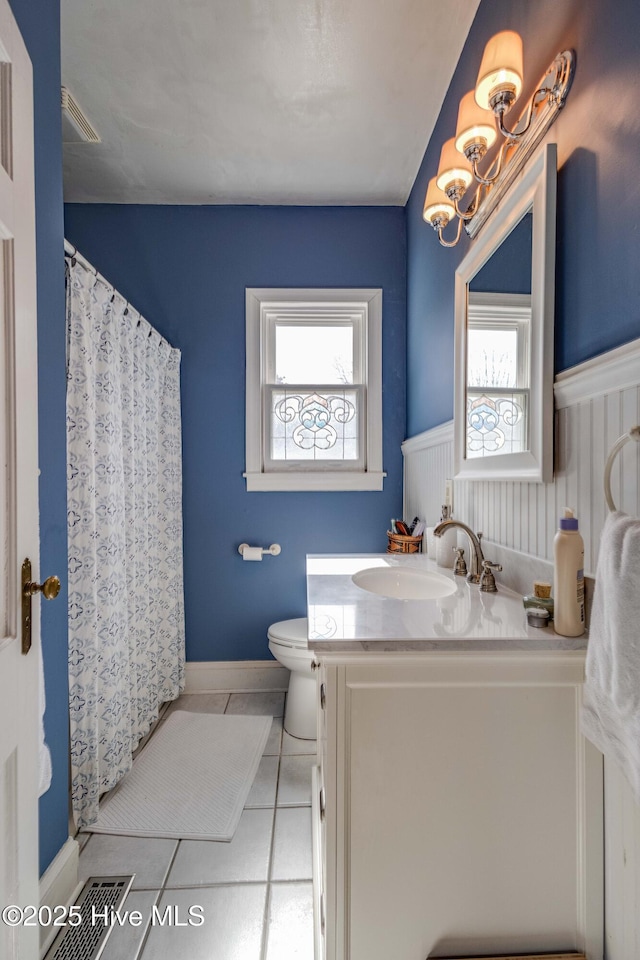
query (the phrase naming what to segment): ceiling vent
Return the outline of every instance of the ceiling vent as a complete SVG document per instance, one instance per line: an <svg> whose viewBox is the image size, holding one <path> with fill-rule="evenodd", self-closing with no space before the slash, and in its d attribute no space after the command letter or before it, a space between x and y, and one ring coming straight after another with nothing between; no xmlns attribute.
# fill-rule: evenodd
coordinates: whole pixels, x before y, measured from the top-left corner
<svg viewBox="0 0 640 960"><path fill-rule="evenodd" d="M74 143L78 142L99 143L101 139L70 92L62 85L61 90L62 124L62 137L63 143Z"/></svg>

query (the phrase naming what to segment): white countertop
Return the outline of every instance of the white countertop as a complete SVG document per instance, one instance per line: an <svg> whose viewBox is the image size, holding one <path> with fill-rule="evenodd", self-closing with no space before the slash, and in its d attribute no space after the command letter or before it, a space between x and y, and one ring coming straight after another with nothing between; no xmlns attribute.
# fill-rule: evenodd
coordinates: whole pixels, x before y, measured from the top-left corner
<svg viewBox="0 0 640 960"><path fill-rule="evenodd" d="M310 648L317 651L334 651L416 652L426 650L457 651L546 650L585 651L587 644L586 635L578 638L560 637L551 627L537 628L528 625L521 597L498 584L498 593L482 593L477 584L471 584L421 554L398 555L386 554L307 555L307 593ZM409 566L415 570L436 572L449 578L455 586L455 593L440 599L428 600L402 600L379 596L353 584L353 573L372 567L393 567L398 565Z"/></svg>

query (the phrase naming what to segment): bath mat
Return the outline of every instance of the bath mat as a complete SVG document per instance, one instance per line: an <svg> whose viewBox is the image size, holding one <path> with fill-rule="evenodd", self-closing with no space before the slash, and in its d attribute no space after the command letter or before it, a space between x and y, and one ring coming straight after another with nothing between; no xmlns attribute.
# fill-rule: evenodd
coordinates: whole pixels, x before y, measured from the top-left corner
<svg viewBox="0 0 640 960"><path fill-rule="evenodd" d="M231 841L264 750L272 722L272 717L202 714L176 710L172 712L137 757L131 770L100 804L98 822L86 828L89 832L161 838Z"/></svg>

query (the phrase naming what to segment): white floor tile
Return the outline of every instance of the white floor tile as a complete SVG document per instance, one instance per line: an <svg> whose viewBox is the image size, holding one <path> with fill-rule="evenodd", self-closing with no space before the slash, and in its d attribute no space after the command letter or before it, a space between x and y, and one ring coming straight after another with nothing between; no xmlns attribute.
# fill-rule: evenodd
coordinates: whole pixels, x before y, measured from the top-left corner
<svg viewBox="0 0 640 960"><path fill-rule="evenodd" d="M316 763L316 756L281 756L278 785L277 806L311 805L311 784L312 768Z"/></svg>
<svg viewBox="0 0 640 960"><path fill-rule="evenodd" d="M316 742L300 740L283 731L284 694L271 691L231 694L190 694L168 705L160 715L166 719L175 709L201 712L270 715L274 717L267 745L236 834L232 842L182 841L176 854L177 841L90 834L80 856L80 880L92 875L137 874L124 909L141 911L145 920L139 928L128 924L113 930L102 960L261 960L262 930L273 826L276 779L280 768L271 871L268 932L264 960L313 960L313 914L311 884L311 767L315 761ZM158 891L166 883L159 909L161 915L167 905L178 908L180 922L186 921L189 906L203 905L205 922L202 926L160 926L157 922L147 930L147 920ZM86 835L77 836L81 844Z"/></svg>
<svg viewBox="0 0 640 960"><path fill-rule="evenodd" d="M163 886L178 843L177 840L104 835L94 833L81 852L79 860L79 880L84 881L90 876L106 876L135 874L133 889L155 890Z"/></svg>
<svg viewBox="0 0 640 960"><path fill-rule="evenodd" d="M273 818L273 809L244 810L233 839L229 843L212 841L186 840L180 842L180 846L166 884L168 888L185 887L195 887L218 883L267 881Z"/></svg>
<svg viewBox="0 0 640 960"><path fill-rule="evenodd" d="M176 710L192 712L218 714L224 714L229 698L229 693L205 693L199 694L182 695L170 705L166 715L168 716Z"/></svg>
<svg viewBox="0 0 640 960"><path fill-rule="evenodd" d="M104 950L100 956L100 960L137 960L141 946L151 921L152 908L160 896L160 891L131 891L119 911L122 918L126 915L127 919L122 926L115 924L109 936ZM142 916L142 922L137 926L137 919L130 915L137 910Z"/></svg>
<svg viewBox="0 0 640 960"><path fill-rule="evenodd" d="M176 908L181 921L187 921L189 907L201 906L205 922L198 926L154 926L151 930L140 960L260 960L266 888L263 884L246 885L235 884L206 889L167 890L163 895L159 908L161 913L166 905Z"/></svg>
<svg viewBox="0 0 640 960"><path fill-rule="evenodd" d="M301 883L275 883L270 885L270 898L266 960L314 960L313 911L313 900L312 885L309 881Z"/></svg>
<svg viewBox="0 0 640 960"><path fill-rule="evenodd" d="M304 740L292 736L284 730L282 744L282 755L316 755L317 745L316 740Z"/></svg>
<svg viewBox="0 0 640 960"><path fill-rule="evenodd" d="M245 809L275 806L279 759L277 756L263 756L260 763L245 805Z"/></svg>
<svg viewBox="0 0 640 960"><path fill-rule="evenodd" d="M311 807L296 807L294 808L278 808L276 812L274 845L271 880L311 880L312 873Z"/></svg>
<svg viewBox="0 0 640 960"><path fill-rule="evenodd" d="M249 693L231 693L226 710L227 713L235 713L279 717L284 716L284 692L270 691L261 691Z"/></svg>
<svg viewBox="0 0 640 960"><path fill-rule="evenodd" d="M274 718L267 743L264 752L265 757L273 755L278 756L281 750L283 731L283 723L282 718Z"/></svg>

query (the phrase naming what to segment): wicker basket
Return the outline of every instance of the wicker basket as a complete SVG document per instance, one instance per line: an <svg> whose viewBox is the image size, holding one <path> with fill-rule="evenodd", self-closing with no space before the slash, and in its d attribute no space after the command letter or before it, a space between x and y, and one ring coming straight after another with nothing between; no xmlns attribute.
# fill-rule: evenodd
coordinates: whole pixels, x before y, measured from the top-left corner
<svg viewBox="0 0 640 960"><path fill-rule="evenodd" d="M402 535L387 531L388 542L387 553L398 553L407 554L416 553L421 552L422 536L415 537Z"/></svg>

